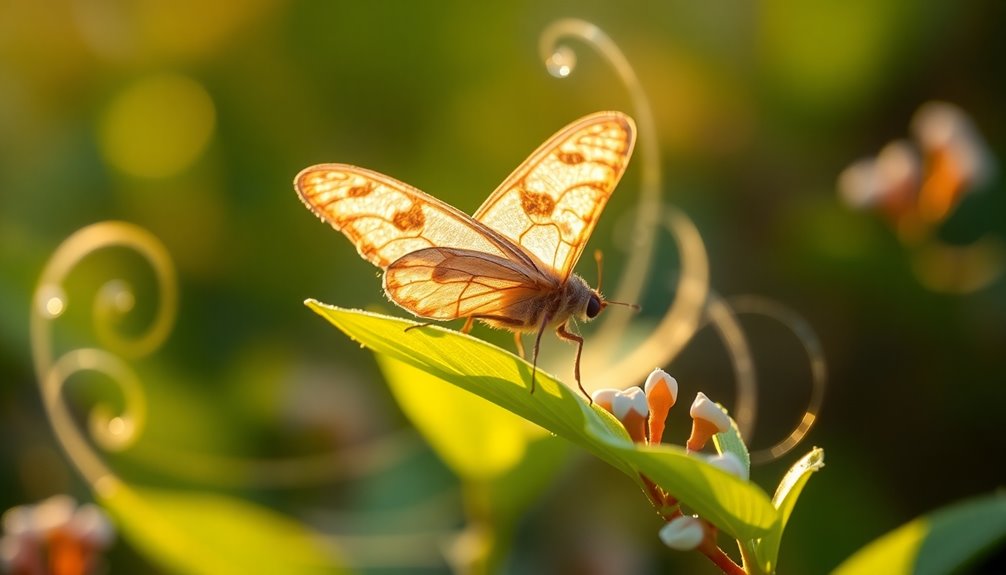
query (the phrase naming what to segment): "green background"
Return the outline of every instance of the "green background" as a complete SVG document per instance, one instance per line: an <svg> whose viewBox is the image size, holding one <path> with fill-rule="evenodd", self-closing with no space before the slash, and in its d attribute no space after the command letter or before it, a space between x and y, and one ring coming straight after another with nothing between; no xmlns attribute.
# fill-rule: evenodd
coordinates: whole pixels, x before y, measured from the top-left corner
<svg viewBox="0 0 1006 575"><path fill-rule="evenodd" d="M827 466L805 489L783 541L779 564L784 572L825 572L863 544L925 511L1000 487L1006 371L1006 279L966 296L933 293L912 274L910 253L875 214L851 211L838 200L834 182L845 165L905 136L917 106L934 98L956 103L970 114L997 158L1006 150L1005 7L998 2L673 2L618 5L600 2L420 3L253 2L215 6L186 2L8 2L0 9L0 510L61 492L90 497L52 438L32 371L28 321L32 289L49 255L76 229L104 219L127 219L162 239L179 269L180 315L167 345L137 364L149 405L150 425L133 451L109 458L114 469L133 481L198 491L222 490L278 509L328 533L365 540L404 523L418 533L448 531L461 524L456 480L414 436L381 380L374 359L302 306L308 296L338 305L394 311L381 293L378 274L345 240L304 210L290 186L294 175L309 164L338 160L385 172L471 213L518 163L555 130L581 115L606 108L633 112L625 89L598 55L574 41L580 65L565 81L548 76L536 53L539 32L557 17L582 17L602 27L623 50L651 101L662 154L665 197L694 219L708 247L713 287L722 294L758 293L800 311L822 339L832 385L809 443L826 448ZM624 573L710 568L701 558L662 550L655 534L660 524L631 483L599 462L582 457L567 465L519 524L511 566L570 573L611 560ZM189 472L186 453L269 459L347 450L388 437L403 451L382 469L275 488L230 471L218 482ZM745 320L762 386L754 448L768 446L794 426L809 395L809 369L793 336L769 320ZM71 308L61 322L63 345L93 345L86 301L100 283L123 272L138 288L138 310L122 328L136 333L152 315L153 280L135 256L113 252L92 257L71 278ZM668 367L689 400L699 389L728 403L733 394L731 365L716 336L707 329ZM951 244L1006 234L1004 183L1001 177L965 201L939 232ZM617 278L640 175L637 156L590 241L606 253L605 276ZM673 297L677 255L664 234L639 321L658 318ZM366 572L446 571L429 544L386 565ZM121 401L113 385L96 377L70 386L68 400L82 412L99 396ZM107 557L113 572L159 572L142 554L121 542ZM753 479L770 488L796 457L754 469ZM680 407L666 437L680 444L688 433ZM474 334L509 345L509 338L477 328ZM594 265L585 257L578 270L592 282Z"/></svg>

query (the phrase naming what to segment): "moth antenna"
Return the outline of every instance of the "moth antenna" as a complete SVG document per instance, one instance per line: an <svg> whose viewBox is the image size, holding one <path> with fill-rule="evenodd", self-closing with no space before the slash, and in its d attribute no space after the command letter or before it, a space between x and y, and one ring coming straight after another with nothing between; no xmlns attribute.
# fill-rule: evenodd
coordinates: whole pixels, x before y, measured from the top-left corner
<svg viewBox="0 0 1006 575"><path fill-rule="evenodd" d="M600 249L595 249L594 254L594 258L596 263L597 271L597 284L596 291L599 292L601 291L602 283L602 265L603 255Z"/></svg>
<svg viewBox="0 0 1006 575"><path fill-rule="evenodd" d="M625 306L630 308L636 311L640 311L641 307L637 304L622 302L609 300L605 300L605 304L611 304Z"/></svg>
<svg viewBox="0 0 1006 575"><path fill-rule="evenodd" d="M603 263L603 252L599 249L595 249L594 254L594 258L597 265L597 283L596 292L600 293L602 285L603 273L602 275ZM612 304L625 306L637 311L641 309L639 305L609 300L603 300L607 304Z"/></svg>

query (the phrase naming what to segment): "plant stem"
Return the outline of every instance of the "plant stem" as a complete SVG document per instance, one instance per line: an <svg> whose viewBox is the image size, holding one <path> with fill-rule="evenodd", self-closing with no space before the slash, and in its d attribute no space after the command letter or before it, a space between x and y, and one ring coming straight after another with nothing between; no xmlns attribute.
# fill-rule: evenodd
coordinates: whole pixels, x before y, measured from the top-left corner
<svg viewBox="0 0 1006 575"><path fill-rule="evenodd" d="M645 487L644 491L657 512L665 521L669 521L683 514L678 506L676 498L666 493L650 479L641 473L640 475ZM737 564L721 549L715 543L715 528L707 525L707 534L706 541L698 547L697 551L701 552L727 575L748 575L744 568ZM711 527L713 535L708 535Z"/></svg>
<svg viewBox="0 0 1006 575"><path fill-rule="evenodd" d="M727 575L748 575L746 571L740 566L735 563L724 551L717 546L713 545L709 546L703 545L697 548Z"/></svg>

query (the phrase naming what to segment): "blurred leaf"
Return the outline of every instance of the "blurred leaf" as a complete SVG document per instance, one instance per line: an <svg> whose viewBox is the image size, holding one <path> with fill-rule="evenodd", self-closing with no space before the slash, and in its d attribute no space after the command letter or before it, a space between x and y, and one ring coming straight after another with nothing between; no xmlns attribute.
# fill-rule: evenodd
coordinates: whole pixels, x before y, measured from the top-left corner
<svg viewBox="0 0 1006 575"><path fill-rule="evenodd" d="M549 485L556 471L566 462L570 447L569 443L547 434L528 443L525 455L517 465L507 471L495 477L484 485L484 495L492 504L491 512L496 514L495 520L504 523L515 523L523 516L523 511L541 491Z"/></svg>
<svg viewBox="0 0 1006 575"><path fill-rule="evenodd" d="M893 574L937 575L953 573L1006 539L1006 496L1001 493L956 504L910 522L872 542L841 564L833 573L837 575L852 575L878 573Z"/></svg>
<svg viewBox="0 0 1006 575"><path fill-rule="evenodd" d="M306 304L348 335L379 354L391 357L484 398L583 447L628 475L641 486L640 473L644 474L696 512L733 536L744 540L764 536L778 519L777 514L767 495L755 485L728 474L673 446L646 447L633 444L620 424L602 408L591 406L549 374L538 371L536 393L529 393L531 365L512 354L470 336L431 325L404 333L404 327L417 324L406 320L329 306L309 299Z"/></svg>
<svg viewBox="0 0 1006 575"><path fill-rule="evenodd" d="M485 481L466 481L463 486L466 512L469 520L467 536L474 534L481 539L478 547L482 552L481 556L472 557L471 572L496 573L502 570L503 562L508 557L513 538L515 525L524 517L529 507L551 483L556 471L567 461L570 450L570 443L549 435L529 441L523 458L515 466Z"/></svg>
<svg viewBox="0 0 1006 575"><path fill-rule="evenodd" d="M528 441L543 434L542 430L510 412L476 397L418 368L385 355L380 355L378 362L390 388L405 413L438 454L457 475L467 480L481 480L496 476L515 466L524 456Z"/></svg>
<svg viewBox="0 0 1006 575"><path fill-rule="evenodd" d="M783 533L798 498L810 475L824 467L824 451L819 448L814 448L791 467L781 481L773 498L772 502L779 512L779 522L773 527L772 531L759 542L755 548L757 557L762 570L768 573L775 572L777 559Z"/></svg>
<svg viewBox="0 0 1006 575"><path fill-rule="evenodd" d="M216 575L258 573L313 574L342 572L336 555L330 547L323 547L321 536L292 519L244 500L206 492L187 492L142 488L121 484L100 500L116 520L118 528L131 543L153 561L172 572Z"/></svg>
<svg viewBox="0 0 1006 575"><path fill-rule="evenodd" d="M475 571L496 572L507 555L512 538L513 524L526 512L527 507L549 482L556 471L566 459L567 445L546 434L541 428L514 414L408 364L385 355L377 355L378 362L390 388L401 408L445 463L462 479L469 527L467 537L476 537L478 542L469 546L479 552L466 559L482 566Z"/></svg>

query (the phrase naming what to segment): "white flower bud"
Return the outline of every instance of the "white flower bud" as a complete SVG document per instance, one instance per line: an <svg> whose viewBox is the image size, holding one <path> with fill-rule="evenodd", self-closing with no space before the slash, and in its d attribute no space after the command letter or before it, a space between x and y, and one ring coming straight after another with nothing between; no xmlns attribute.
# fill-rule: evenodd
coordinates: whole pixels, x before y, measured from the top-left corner
<svg viewBox="0 0 1006 575"><path fill-rule="evenodd" d="M690 414L693 419L700 419L708 422L714 426L719 434L730 429L730 421L729 417L720 407L710 400L703 393L699 392L690 409Z"/></svg>
<svg viewBox="0 0 1006 575"><path fill-rule="evenodd" d="M725 452L721 454L710 456L707 460L708 463L718 468L744 480L748 480L749 476L749 471L735 454L731 452Z"/></svg>
<svg viewBox="0 0 1006 575"><path fill-rule="evenodd" d="M649 412L645 394L639 387L632 387L615 395L612 402L612 412L615 417L623 422L630 412L634 412L645 418Z"/></svg>
<svg viewBox="0 0 1006 575"><path fill-rule="evenodd" d="M37 504L33 511L33 521L36 532L40 534L47 534L67 526L74 514L77 504L73 497L63 494L51 497Z"/></svg>
<svg viewBox="0 0 1006 575"><path fill-rule="evenodd" d="M591 394L591 398L594 404L596 404L609 412L612 411L612 405L615 396L620 393L620 390L609 388L605 388L603 389L598 389Z"/></svg>
<svg viewBox="0 0 1006 575"><path fill-rule="evenodd" d="M702 542L705 536L704 530L700 521L694 517L688 516L680 516L673 519L661 528L659 532L659 536L663 543L670 548L681 551L688 551L697 548Z"/></svg>
<svg viewBox="0 0 1006 575"><path fill-rule="evenodd" d="M31 534L34 530L34 519L33 508L29 506L20 505L11 508L4 512L1 520L3 532L12 536L19 536L23 534Z"/></svg>
<svg viewBox="0 0 1006 575"><path fill-rule="evenodd" d="M70 522L69 529L82 540L86 541L95 547L103 549L109 547L115 538L115 530L107 516L98 506L89 503L80 506Z"/></svg>

